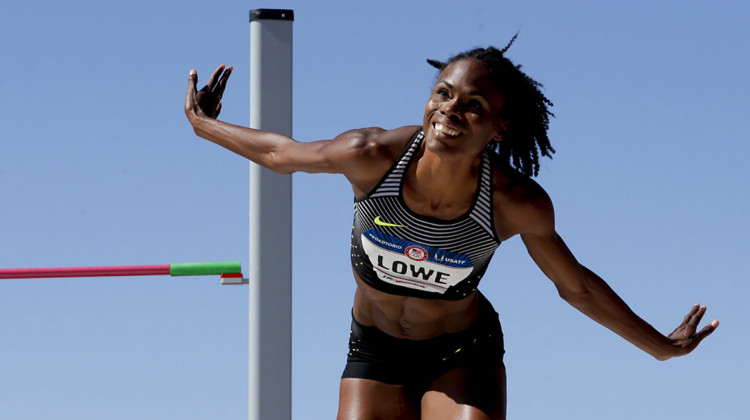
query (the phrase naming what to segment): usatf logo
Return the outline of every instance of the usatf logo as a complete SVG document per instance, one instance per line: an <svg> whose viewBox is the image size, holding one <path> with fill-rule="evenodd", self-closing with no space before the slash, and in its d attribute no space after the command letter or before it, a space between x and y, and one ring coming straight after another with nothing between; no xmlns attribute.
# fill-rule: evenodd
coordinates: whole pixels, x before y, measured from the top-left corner
<svg viewBox="0 0 750 420"><path fill-rule="evenodd" d="M428 256L428 252L424 248L414 245L405 248L405 255L412 260L417 261L424 261Z"/></svg>

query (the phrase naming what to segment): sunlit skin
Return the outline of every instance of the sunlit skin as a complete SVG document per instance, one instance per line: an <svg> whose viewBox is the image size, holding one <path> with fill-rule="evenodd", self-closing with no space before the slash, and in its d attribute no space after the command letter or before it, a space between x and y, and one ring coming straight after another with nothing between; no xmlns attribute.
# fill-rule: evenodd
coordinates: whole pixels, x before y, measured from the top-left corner
<svg viewBox="0 0 750 420"><path fill-rule="evenodd" d="M197 92L197 74L191 70L185 102L185 112L196 134L276 172L341 173L350 181L355 196L362 197L376 186L414 134L421 128L425 134L425 141L408 169L403 192L404 203L415 213L444 220L456 219L469 209L476 186L481 151L490 140L502 140L504 129L514 122L502 120L504 97L493 88L486 65L472 59L462 59L447 66L440 74L426 105L423 124L393 129L367 128L348 131L330 140L299 142L282 135L234 125L217 120L221 107L221 100L232 67L219 66L202 90ZM718 321L713 321L698 331L698 326L706 310L705 306L695 304L674 332L665 336L635 314L601 278L579 263L556 232L553 206L546 192L531 179L515 175L506 168L493 168L493 216L497 235L502 241L519 234L533 260L553 283L561 297L577 309L659 360L687 354L718 327ZM385 384L373 380L348 378L341 381L338 419L408 419L453 420L504 419L506 399L505 368L501 366L475 370L456 368L435 379L420 401L407 400L402 386ZM423 299L386 294L366 285L354 274L358 286L354 297L353 314L360 323L375 327L394 337L419 340L465 329L477 318L477 293L457 301Z"/></svg>
<svg viewBox="0 0 750 420"><path fill-rule="evenodd" d="M426 105L423 126L427 146L431 152L441 156L454 157L465 155L476 158L490 140L499 139L502 128L506 124L500 117L504 101L503 96L495 90L489 78L489 70L481 63L474 60L461 60L450 65L442 71Z"/></svg>
<svg viewBox="0 0 750 420"><path fill-rule="evenodd" d="M478 180L479 155L489 141L499 136L501 121L497 118L503 105L503 97L492 88L484 65L474 60L463 60L447 67L440 75L427 103L422 128L425 134L424 145L409 168L405 179L403 197L407 206L418 214L444 220L451 220L459 217L468 211L472 203ZM414 339L424 339L465 329L477 318L477 296L473 295L458 301L435 300L398 296L380 292L365 284L354 274L359 286L354 299L354 317L367 325L373 325L393 336ZM404 146L416 128L410 128L410 134L398 151Z"/></svg>

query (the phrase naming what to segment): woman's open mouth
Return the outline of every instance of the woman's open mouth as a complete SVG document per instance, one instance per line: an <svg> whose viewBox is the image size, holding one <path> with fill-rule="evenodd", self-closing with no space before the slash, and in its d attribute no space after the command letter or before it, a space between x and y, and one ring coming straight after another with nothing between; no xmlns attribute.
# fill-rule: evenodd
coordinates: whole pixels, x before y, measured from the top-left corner
<svg viewBox="0 0 750 420"><path fill-rule="evenodd" d="M462 132L447 127L440 123L433 123L433 127L437 133L450 137L456 137L462 134Z"/></svg>

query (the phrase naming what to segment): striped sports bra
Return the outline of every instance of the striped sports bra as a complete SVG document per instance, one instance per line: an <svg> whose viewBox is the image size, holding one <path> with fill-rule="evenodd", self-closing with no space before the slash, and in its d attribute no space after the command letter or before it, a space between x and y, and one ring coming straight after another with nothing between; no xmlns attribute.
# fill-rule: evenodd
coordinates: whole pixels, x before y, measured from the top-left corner
<svg viewBox="0 0 750 420"><path fill-rule="evenodd" d="M364 197L355 200L353 229L351 241L351 259L354 270L365 283L376 289L389 294L433 299L458 300L467 296L475 290L500 242L494 230L492 211L492 171L490 161L486 151L482 152L479 181L471 208L463 215L453 220L446 221L418 215L406 206L403 199L403 185L408 166L423 142L424 136L421 129L412 139L400 156L374 189Z"/></svg>

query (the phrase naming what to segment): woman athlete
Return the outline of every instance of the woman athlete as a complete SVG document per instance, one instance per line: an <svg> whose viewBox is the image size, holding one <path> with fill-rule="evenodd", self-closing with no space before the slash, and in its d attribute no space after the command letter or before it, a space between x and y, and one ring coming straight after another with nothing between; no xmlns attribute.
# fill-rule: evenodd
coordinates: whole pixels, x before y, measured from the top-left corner
<svg viewBox="0 0 750 420"><path fill-rule="evenodd" d="M506 376L503 361L502 333L495 310L476 288L496 247L505 240L519 234L533 260L554 284L562 298L583 313L661 361L689 353L719 325L717 320L696 331L707 307L695 305L674 332L665 336L635 314L601 278L579 263L556 232L553 207L546 192L530 178L538 173L538 155L548 156L553 152L546 135L550 104L535 82L504 56L504 51L490 47L459 54L446 63L427 60L441 71L425 108L423 124L392 129L368 128L347 131L331 140L300 142L279 134L219 122L220 100L233 67L219 66L202 90L196 91L197 73L191 70L184 110L196 134L276 172L341 173L350 181L355 197L355 217L352 238L352 268L357 287L352 310L353 321L346 367L341 379L338 419L504 419L506 410Z"/></svg>

